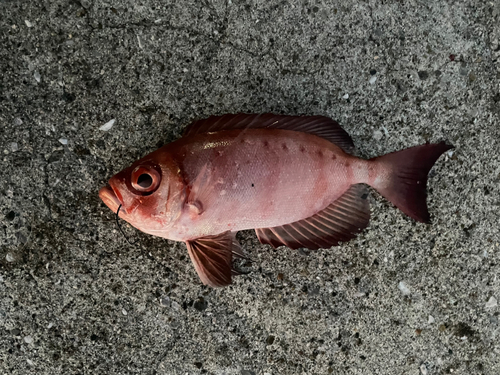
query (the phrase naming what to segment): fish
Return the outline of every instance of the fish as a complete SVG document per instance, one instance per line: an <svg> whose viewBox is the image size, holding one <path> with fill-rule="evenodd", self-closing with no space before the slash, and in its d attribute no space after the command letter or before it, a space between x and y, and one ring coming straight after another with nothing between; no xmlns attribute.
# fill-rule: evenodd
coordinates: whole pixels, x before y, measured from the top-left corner
<svg viewBox="0 0 500 375"><path fill-rule="evenodd" d="M231 284L233 275L237 273L233 268L233 259L244 256L235 235L238 231L254 229L260 242L274 247L285 246L290 248L327 249L353 239L368 226L370 217L368 194L370 186L409 217L419 222L430 223L430 216L426 201L426 189L428 174L440 155L454 147L444 142L420 145L366 160L354 156L354 143L345 130L333 119L323 116L293 116L270 114L241 114L216 115L190 124L181 138L154 151L110 178L107 185L100 189L99 196L106 205L121 218L139 230L152 235L186 243L189 256L202 283L214 287L222 287Z"/></svg>

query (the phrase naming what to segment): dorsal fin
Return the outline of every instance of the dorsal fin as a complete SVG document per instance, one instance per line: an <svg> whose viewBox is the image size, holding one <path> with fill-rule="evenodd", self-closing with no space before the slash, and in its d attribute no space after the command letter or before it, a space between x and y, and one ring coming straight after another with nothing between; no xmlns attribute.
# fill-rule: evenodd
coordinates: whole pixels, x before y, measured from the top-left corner
<svg viewBox="0 0 500 375"><path fill-rule="evenodd" d="M282 245L295 249L303 247L310 249L327 248L352 239L368 225L370 215L369 204L367 199L367 190L365 186L361 184L357 184L352 186L338 199L321 211L310 217L296 222L277 227L255 229L260 242L264 244L269 244L275 248Z"/></svg>
<svg viewBox="0 0 500 375"><path fill-rule="evenodd" d="M349 135L340 126L336 121L324 116L297 116L277 115L269 113L263 114L227 114L220 116L212 116L206 119L196 121L189 125L184 132L184 136L210 132L235 129L265 128L290 130L308 133L321 137L333 143L342 148L346 152L351 153L354 148L353 142Z"/></svg>

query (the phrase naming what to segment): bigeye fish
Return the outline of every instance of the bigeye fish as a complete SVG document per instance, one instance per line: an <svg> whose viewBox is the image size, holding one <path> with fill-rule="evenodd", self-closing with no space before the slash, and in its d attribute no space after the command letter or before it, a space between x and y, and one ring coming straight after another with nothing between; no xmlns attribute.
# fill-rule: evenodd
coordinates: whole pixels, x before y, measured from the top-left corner
<svg viewBox="0 0 500 375"><path fill-rule="evenodd" d="M284 245L290 248L326 249L352 239L368 225L370 215L367 185L372 187L407 215L419 222L430 222L426 201L427 174L440 155L453 147L444 143L421 145L367 160L360 159L352 155L354 147L351 138L334 120L321 116L288 116L269 114L228 114L197 121L188 126L183 137L153 152L111 177L107 186L100 189L99 196L110 209L139 230L157 236L186 243L189 255L202 282L213 287L221 287L231 283L233 257L243 255L234 234L241 230L254 229L261 243L276 247Z"/></svg>

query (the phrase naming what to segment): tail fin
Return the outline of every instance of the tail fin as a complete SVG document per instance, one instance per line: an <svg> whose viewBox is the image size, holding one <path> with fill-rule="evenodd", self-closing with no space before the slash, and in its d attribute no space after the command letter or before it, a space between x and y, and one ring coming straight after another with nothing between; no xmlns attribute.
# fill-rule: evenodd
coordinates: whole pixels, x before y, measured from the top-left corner
<svg viewBox="0 0 500 375"><path fill-rule="evenodd" d="M427 208L426 199L426 186L428 173L441 154L454 147L441 142L437 144L427 144L414 147L385 155L372 159L380 165L381 169L389 172L389 176L385 182L379 184L375 183L373 187L382 195L407 215L418 221L427 223L430 222L430 215Z"/></svg>

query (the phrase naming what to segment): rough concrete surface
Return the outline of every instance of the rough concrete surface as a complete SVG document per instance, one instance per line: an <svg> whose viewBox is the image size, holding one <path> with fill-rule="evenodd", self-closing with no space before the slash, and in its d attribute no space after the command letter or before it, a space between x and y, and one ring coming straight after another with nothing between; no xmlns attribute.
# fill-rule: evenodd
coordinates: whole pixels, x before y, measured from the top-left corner
<svg viewBox="0 0 500 375"><path fill-rule="evenodd" d="M500 374L500 229L500 3L496 1L256 1L62 0L44 1L0 0L0 374L486 374ZM336 248L314 251L297 251L260 245L251 231L238 236L252 261L242 264L251 272L237 278L231 287L216 290L201 286L183 244L151 237L123 224L133 246L118 232L113 213L98 200L97 192L110 176L162 144L175 140L190 121L216 114L239 112L327 115L335 119L353 136L359 156L370 157L426 142L446 140L457 148L441 157L431 172L428 201L433 224L416 224L375 193L371 193L372 224L357 239ZM99 128L113 119L117 120L107 132Z"/></svg>

